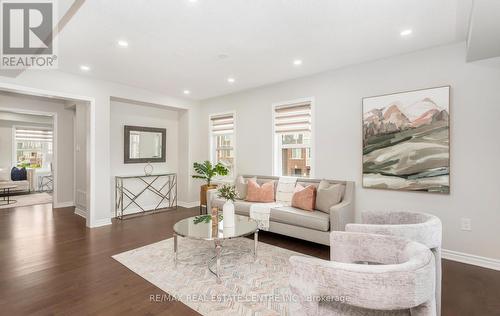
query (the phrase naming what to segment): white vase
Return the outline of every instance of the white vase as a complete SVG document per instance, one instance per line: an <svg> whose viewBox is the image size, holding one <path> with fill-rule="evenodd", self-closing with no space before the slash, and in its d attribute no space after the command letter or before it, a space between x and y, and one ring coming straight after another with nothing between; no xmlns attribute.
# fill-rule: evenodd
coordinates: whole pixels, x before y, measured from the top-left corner
<svg viewBox="0 0 500 316"><path fill-rule="evenodd" d="M231 228L235 226L235 214L233 201L229 200L224 203L223 208L223 227L226 228Z"/></svg>

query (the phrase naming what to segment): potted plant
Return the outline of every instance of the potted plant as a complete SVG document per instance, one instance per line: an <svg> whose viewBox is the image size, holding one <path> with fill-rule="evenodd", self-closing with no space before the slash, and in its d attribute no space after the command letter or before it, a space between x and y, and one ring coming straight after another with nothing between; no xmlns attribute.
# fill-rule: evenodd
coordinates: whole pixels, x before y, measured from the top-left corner
<svg viewBox="0 0 500 316"><path fill-rule="evenodd" d="M202 185L200 189L200 209L202 205L207 205L207 190L216 188L216 186L211 184L211 180L217 175L224 176L228 174L229 172L228 168L221 163L220 162L214 165L208 160L201 163L194 162L193 167L196 173L195 175L192 175L192 178L206 180L206 184Z"/></svg>
<svg viewBox="0 0 500 316"><path fill-rule="evenodd" d="M238 194L234 185L226 184L218 188L217 193L218 191L218 197L226 200L223 206L223 222L224 228L229 228L234 227L234 202Z"/></svg>

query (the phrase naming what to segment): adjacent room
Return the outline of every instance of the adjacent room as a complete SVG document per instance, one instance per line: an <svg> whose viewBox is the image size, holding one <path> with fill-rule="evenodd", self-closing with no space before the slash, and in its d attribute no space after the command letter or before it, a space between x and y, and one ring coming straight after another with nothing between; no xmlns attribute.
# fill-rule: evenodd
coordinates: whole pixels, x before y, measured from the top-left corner
<svg viewBox="0 0 500 316"><path fill-rule="evenodd" d="M2 199L0 209L9 208L14 204L21 206L34 205L52 203L53 181L52 171L53 143L53 117L49 116L18 113L14 112L0 112L1 139L2 147L0 161L2 166L0 171L2 176L1 181Z"/></svg>
<svg viewBox="0 0 500 316"><path fill-rule="evenodd" d="M0 312L6 315L125 315L428 316L500 316L500 185L498 172L500 105L500 0L173 0L169 1L11 0L0 2L3 23L0 50Z"/></svg>

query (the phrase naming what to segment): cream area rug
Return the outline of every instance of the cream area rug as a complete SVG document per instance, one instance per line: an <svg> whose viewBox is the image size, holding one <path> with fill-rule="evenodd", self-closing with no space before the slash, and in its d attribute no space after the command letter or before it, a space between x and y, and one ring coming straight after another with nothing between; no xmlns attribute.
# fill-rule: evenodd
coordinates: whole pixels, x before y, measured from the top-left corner
<svg viewBox="0 0 500 316"><path fill-rule="evenodd" d="M154 285L203 315L288 315L288 304L291 298L288 282L290 271L289 258L294 255L303 255L298 253L263 243L258 244L258 255L255 261L253 255L253 240L241 238L224 241L224 248L227 254L222 257L221 265L222 267L221 284L217 284L215 276L207 269L207 260L213 256L213 242L195 240L179 238L178 262L176 267L173 261L173 238L139 248L113 256L113 258ZM159 293L150 293L154 295Z"/></svg>
<svg viewBox="0 0 500 316"><path fill-rule="evenodd" d="M52 203L52 198L51 194L47 193L43 192L45 193L38 193L22 195L14 195L9 198L12 200L16 200L17 202L12 204L0 206L0 209L13 208L18 207L35 205L42 204Z"/></svg>

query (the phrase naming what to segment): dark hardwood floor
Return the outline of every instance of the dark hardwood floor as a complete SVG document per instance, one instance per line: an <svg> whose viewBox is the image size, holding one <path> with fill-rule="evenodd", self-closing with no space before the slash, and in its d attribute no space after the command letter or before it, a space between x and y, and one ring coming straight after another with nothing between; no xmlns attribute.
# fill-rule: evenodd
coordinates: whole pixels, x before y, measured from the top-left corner
<svg viewBox="0 0 500 316"><path fill-rule="evenodd" d="M196 315L197 313L179 302L150 302L150 295L164 293L110 257L115 254L171 237L173 224L180 219L197 214L198 210L180 208L174 211L139 217L122 221L116 221L113 225L90 230L85 227L85 220L74 214L72 208L52 210L49 204L0 210L0 315ZM500 272L444 260L443 299L443 316L500 315ZM326 259L329 257L329 248L315 244L269 233L260 233L260 241Z"/></svg>

